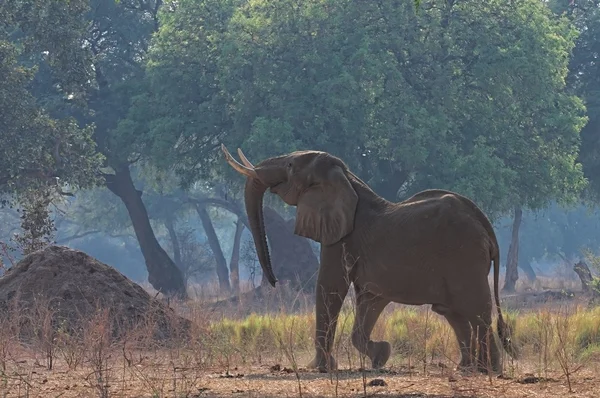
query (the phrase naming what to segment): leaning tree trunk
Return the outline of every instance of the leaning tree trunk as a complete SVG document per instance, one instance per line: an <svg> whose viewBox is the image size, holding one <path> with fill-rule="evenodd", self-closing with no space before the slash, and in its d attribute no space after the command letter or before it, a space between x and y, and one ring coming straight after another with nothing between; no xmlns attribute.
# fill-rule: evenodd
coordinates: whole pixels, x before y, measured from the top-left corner
<svg viewBox="0 0 600 398"><path fill-rule="evenodd" d="M231 282L234 294L239 294L240 290L239 267L241 239L244 228L244 224L239 218L236 224L236 228L234 237L234 241L230 263L230 274Z"/></svg>
<svg viewBox="0 0 600 398"><path fill-rule="evenodd" d="M507 259L505 282L503 289L504 292L508 292L510 293L515 292L516 283L519 277L518 274L518 260L519 238L519 231L522 218L522 208L518 205L514 210L514 218L512 227L511 242L509 248Z"/></svg>
<svg viewBox="0 0 600 398"><path fill-rule="evenodd" d="M529 262L522 262L518 264L518 265L524 272L527 277L531 282L535 281L537 277L534 270Z"/></svg>
<svg viewBox="0 0 600 398"><path fill-rule="evenodd" d="M231 289L229 281L229 274L226 260L225 258L215 230L209 215L205 207L201 205L196 205L196 210L200 218L208 240L209 245L214 256L215 256L217 276L218 278L221 291L225 293L229 293Z"/></svg>
<svg viewBox="0 0 600 398"><path fill-rule="evenodd" d="M166 295L174 295L181 298L187 298L186 288L180 270L160 245L153 231L146 208L141 197L142 193L135 188L131 175L129 167L125 165L116 170L115 174L106 176L106 187L122 200L129 214L148 272L148 281L155 289Z"/></svg>

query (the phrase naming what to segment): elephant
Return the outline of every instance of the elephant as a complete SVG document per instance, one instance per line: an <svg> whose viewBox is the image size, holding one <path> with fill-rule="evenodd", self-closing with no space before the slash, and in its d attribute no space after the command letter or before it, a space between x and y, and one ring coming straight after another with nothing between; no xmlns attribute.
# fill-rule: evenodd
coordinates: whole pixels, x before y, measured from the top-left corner
<svg viewBox="0 0 600 398"><path fill-rule="evenodd" d="M509 330L501 311L498 290L499 268L499 247L491 222L474 202L458 193L439 189L424 190L403 201L395 203L382 198L352 172L341 159L326 152L311 150L299 151L266 159L254 166L238 148L241 163L237 162L222 143L221 149L231 167L246 177L244 200L253 239L260 264L270 284L275 287L277 280L273 272L265 232L262 205L267 187L287 204L298 209L293 233L321 243L320 262L317 280L315 311L316 315L315 356L307 367L328 373L337 367L332 351L338 316L351 284L356 292L356 309L351 341L358 351L369 358L373 369L383 368L391 354L391 346L387 341L371 341L371 332L382 311L391 302L409 305L431 305L432 311L444 317L454 331L460 350L460 360L456 369L502 373L501 354L493 334L492 321L493 301L488 279L492 261L494 266L493 284L497 315L497 332L502 345L509 355L516 357Z"/></svg>

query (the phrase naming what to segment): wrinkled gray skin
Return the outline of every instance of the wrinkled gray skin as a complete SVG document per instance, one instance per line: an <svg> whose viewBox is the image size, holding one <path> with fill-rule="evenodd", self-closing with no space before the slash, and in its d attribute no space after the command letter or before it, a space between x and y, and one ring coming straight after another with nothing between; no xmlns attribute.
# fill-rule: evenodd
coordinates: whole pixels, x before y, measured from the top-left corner
<svg viewBox="0 0 600 398"><path fill-rule="evenodd" d="M390 357L391 349L389 342L370 340L371 332L384 307L391 302L413 305L431 304L433 311L445 317L455 332L461 352L460 370L475 367L482 372L501 372L501 356L491 328L493 303L487 277L494 261L494 292L498 314L497 327L502 344L509 354L514 355L500 309L498 296L499 250L495 234L489 220L473 202L458 194L442 190L423 191L400 203L392 203L380 197L350 171L340 159L324 152L304 151L267 159L254 166L238 151L245 166L239 165L222 146L229 164L248 177L245 190L245 203L260 263L271 284L275 286L276 280L271 267L262 214L262 199L267 187L286 203L297 207L295 233L321 243L320 266L316 292L316 321L315 356L309 366L324 372L336 368L336 363L331 354L338 315L351 282L357 293L355 322L352 333L353 346L371 359L373 368L382 368Z"/></svg>

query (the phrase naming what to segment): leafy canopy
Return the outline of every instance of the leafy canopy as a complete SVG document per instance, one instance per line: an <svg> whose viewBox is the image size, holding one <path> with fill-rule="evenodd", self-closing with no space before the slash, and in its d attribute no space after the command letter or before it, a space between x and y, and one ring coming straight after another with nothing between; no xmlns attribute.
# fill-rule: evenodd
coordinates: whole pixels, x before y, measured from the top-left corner
<svg viewBox="0 0 600 398"><path fill-rule="evenodd" d="M74 187L89 187L97 183L96 172L103 159L97 153L92 137L92 126L81 127L71 118L56 119L50 115L44 104L37 101L32 92L38 69L51 68L55 87L65 99L77 99L87 77L84 58L72 57L71 47L78 33L84 28L79 17L88 9L85 1L61 1L7 0L0 4L0 139L0 194L19 195L29 190L51 187L62 189L65 184Z"/></svg>
<svg viewBox="0 0 600 398"><path fill-rule="evenodd" d="M553 199L571 202L586 183L578 163L579 133L586 120L583 102L564 87L569 57L577 35L567 19L554 16L544 3L534 0L499 1L425 2L416 10L412 2L393 1L367 2L320 0L243 1L185 0L167 4L162 15L162 26L152 42L145 89L136 98L125 127L151 132L147 141L157 163L169 168L174 164L189 182L201 176L218 178L207 171L212 159L218 162L213 170L229 173L217 149L221 141L233 147L241 146L252 161L302 148L326 150L343 158L364 179L388 199L399 199L421 189L435 187L452 189L471 196L494 217L516 206L543 208Z"/></svg>

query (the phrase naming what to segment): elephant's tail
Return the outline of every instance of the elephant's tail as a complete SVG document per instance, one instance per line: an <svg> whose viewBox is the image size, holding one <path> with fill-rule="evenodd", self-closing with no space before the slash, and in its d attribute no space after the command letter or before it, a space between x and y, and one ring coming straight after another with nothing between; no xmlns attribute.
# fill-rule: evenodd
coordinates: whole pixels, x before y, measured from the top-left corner
<svg viewBox="0 0 600 398"><path fill-rule="evenodd" d="M492 257L494 272L494 296L496 304L497 314L497 329L499 337L505 350L513 358L517 360L518 354L511 338L511 332L503 317L500 304L499 293L499 270L500 266L499 259L499 251L498 246L496 243L494 246Z"/></svg>

